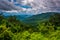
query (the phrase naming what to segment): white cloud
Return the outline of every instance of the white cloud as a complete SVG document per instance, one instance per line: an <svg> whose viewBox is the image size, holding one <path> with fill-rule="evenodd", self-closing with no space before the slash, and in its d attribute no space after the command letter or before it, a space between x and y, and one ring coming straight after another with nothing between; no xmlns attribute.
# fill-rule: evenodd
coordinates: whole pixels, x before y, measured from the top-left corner
<svg viewBox="0 0 60 40"><path fill-rule="evenodd" d="M23 12L24 11L28 10L26 8L22 8Z"/></svg>
<svg viewBox="0 0 60 40"><path fill-rule="evenodd" d="M10 13L14 12L18 13L18 11L16 10L12 10L10 11L6 11L4 12L9 12Z"/></svg>
<svg viewBox="0 0 60 40"><path fill-rule="evenodd" d="M28 4L27 3L27 0L23 0L22 3L24 5Z"/></svg>
<svg viewBox="0 0 60 40"><path fill-rule="evenodd" d="M29 12L32 12L32 13L38 13L38 12L47 12L47 11L60 11L60 0L17 0L18 3L24 6L24 5L31 6L32 8L23 8L23 7L17 6L12 3L11 4L4 0L5 1L5 3L2 3L2 0L0 0L0 9L3 9L4 10L6 9L6 10L9 10L7 12L17 12L18 11L18 12L22 12L25 11L29 13ZM17 11L10 11L10 10L17 10ZM5 4L5 3L7 3ZM8 4L9 4L9 5ZM18 10L19 10L19 11Z"/></svg>
<svg viewBox="0 0 60 40"><path fill-rule="evenodd" d="M24 0L20 2L24 5L25 5L29 3L34 2L34 0Z"/></svg>

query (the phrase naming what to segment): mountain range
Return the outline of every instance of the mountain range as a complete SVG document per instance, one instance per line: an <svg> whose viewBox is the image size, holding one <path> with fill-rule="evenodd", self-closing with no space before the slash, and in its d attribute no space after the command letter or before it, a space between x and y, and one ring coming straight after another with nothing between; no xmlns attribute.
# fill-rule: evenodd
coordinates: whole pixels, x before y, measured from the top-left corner
<svg viewBox="0 0 60 40"><path fill-rule="evenodd" d="M10 16L16 16L17 19L22 20L23 20L27 18L33 16L28 14L22 13L24 14L17 12L19 13L15 12L2 12L3 14L6 18Z"/></svg>
<svg viewBox="0 0 60 40"><path fill-rule="evenodd" d="M24 22L28 24L34 24L35 26L36 23L43 22L49 20L50 17L57 13L58 14L57 12L46 12L48 13L43 13L35 15L32 16L25 19Z"/></svg>
<svg viewBox="0 0 60 40"><path fill-rule="evenodd" d="M43 21L47 21L48 20L51 15L52 17L55 13L59 13L57 12L48 12L39 14L33 15L22 14L13 12L11 13L5 12L2 14L6 17L12 16L16 16L17 18L17 19L21 20L26 23L29 24L33 24L38 23Z"/></svg>

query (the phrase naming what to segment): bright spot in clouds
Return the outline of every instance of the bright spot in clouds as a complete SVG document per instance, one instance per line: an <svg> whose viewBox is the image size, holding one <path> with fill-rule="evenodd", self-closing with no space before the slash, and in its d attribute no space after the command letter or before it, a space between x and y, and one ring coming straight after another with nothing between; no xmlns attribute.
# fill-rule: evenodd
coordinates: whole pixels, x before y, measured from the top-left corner
<svg viewBox="0 0 60 40"><path fill-rule="evenodd" d="M22 3L24 5L25 5L34 1L35 0L23 0Z"/></svg>

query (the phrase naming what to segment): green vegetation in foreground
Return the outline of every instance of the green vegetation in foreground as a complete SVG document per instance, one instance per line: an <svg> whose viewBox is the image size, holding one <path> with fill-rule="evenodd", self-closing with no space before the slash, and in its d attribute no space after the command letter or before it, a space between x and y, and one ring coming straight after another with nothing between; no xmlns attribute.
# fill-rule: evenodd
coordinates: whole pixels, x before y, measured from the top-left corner
<svg viewBox="0 0 60 40"><path fill-rule="evenodd" d="M0 40L60 40L60 14L58 13L53 14L55 15L50 16L48 20L46 21L47 20L40 22L35 23L37 24L37 26L33 26L33 23L32 25L28 25L19 20L17 20L16 16L11 16L7 18L4 17L4 14L3 16L1 12L0 17Z"/></svg>

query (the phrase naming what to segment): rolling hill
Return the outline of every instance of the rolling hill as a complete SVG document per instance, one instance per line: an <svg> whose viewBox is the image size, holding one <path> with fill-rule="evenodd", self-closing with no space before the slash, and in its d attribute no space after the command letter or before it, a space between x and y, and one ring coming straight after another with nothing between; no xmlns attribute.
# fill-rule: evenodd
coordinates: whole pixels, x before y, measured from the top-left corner
<svg viewBox="0 0 60 40"><path fill-rule="evenodd" d="M30 24L34 24L35 26L35 24L40 22L47 21L48 20L50 16L54 15L54 14L58 12L46 12L48 13L43 13L31 16L32 17L29 17L25 20L24 21L25 23Z"/></svg>
<svg viewBox="0 0 60 40"><path fill-rule="evenodd" d="M25 13L21 13L17 12L19 13L13 12L9 13L11 12L3 12L1 13L5 16L4 17L8 18L6 17L12 16L16 16L17 19L22 20L23 20L33 15L23 14Z"/></svg>

